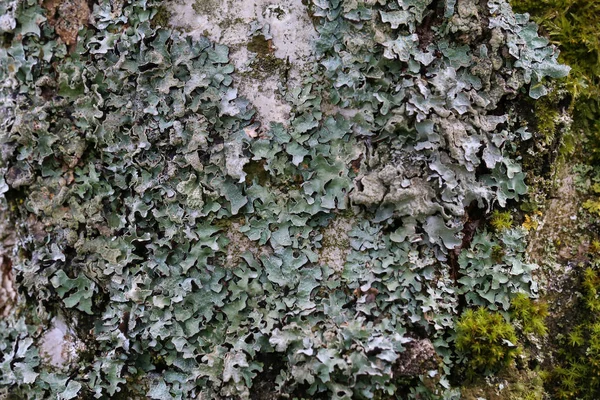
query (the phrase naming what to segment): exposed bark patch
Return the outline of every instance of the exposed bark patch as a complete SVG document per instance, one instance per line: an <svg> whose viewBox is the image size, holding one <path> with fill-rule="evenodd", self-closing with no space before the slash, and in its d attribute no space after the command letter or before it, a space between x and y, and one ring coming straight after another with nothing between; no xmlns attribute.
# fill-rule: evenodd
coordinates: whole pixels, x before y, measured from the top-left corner
<svg viewBox="0 0 600 400"><path fill-rule="evenodd" d="M397 361L394 372L395 376L412 377L421 375L425 375L428 371L437 369L441 361L432 343L429 339L419 339L406 344L406 350L402 353Z"/></svg>
<svg viewBox="0 0 600 400"><path fill-rule="evenodd" d="M16 299L16 293L14 277L12 270L12 261L4 255L0 255L0 316L4 317L8 316Z"/></svg>
<svg viewBox="0 0 600 400"><path fill-rule="evenodd" d="M225 251L226 253L224 262L225 268L235 268L243 258L244 253L249 252L255 257L259 257L262 255L268 255L272 252L270 246L261 246L256 242L249 239L245 234L239 231L243 224L234 221L226 230L225 235L229 242Z"/></svg>
<svg viewBox="0 0 600 400"><path fill-rule="evenodd" d="M285 370L286 364L284 357L281 353L265 354L260 353L257 357L257 360L263 364L263 369L257 376L253 385L250 390L250 400L274 400L283 397L276 394L276 380L281 370Z"/></svg>
<svg viewBox="0 0 600 400"><path fill-rule="evenodd" d="M470 245L478 228L481 224L484 218L484 210L477 207L477 203L473 201L465 210L466 221L463 228L463 236L461 245L451 250L448 256L448 262L451 268L451 276L455 283L457 282L460 277L459 270L458 258L462 249L469 248Z"/></svg>
<svg viewBox="0 0 600 400"><path fill-rule="evenodd" d="M327 265L335 271L339 273L343 271L346 260L351 248L348 234L352 228L353 222L351 219L343 218L338 217L332 220L328 226L323 231L322 247L319 252L319 263L323 265Z"/></svg>
<svg viewBox="0 0 600 400"><path fill-rule="evenodd" d="M87 25L90 15L90 8L87 0L45 0L42 6L48 11L47 16L49 24L54 28L56 32L66 45L73 48L77 41L78 33L82 26Z"/></svg>
<svg viewBox="0 0 600 400"><path fill-rule="evenodd" d="M419 37L419 46L421 50L426 50L429 45L435 40L435 33L433 28L441 25L444 21L444 2L434 2L429 6L430 10L425 17L422 23L417 27L416 32Z"/></svg>
<svg viewBox="0 0 600 400"><path fill-rule="evenodd" d="M57 367L62 367L73 363L77 361L79 352L85 349L84 345L76 336L74 331L68 327L64 320L60 316L53 319L49 330L45 332L41 339L40 346L41 355L48 364Z"/></svg>
<svg viewBox="0 0 600 400"><path fill-rule="evenodd" d="M0 317L7 317L10 313L16 301L17 296L17 292L15 284L15 278L12 266L13 266L11 258L9 256L9 252L15 244L15 239L14 228L9 225L5 220L6 216L0 213Z"/></svg>
<svg viewBox="0 0 600 400"><path fill-rule="evenodd" d="M586 236L577 234L577 222L578 208L581 203L574 182L575 176L564 171L559 178L556 192L551 194L541 222L531 238L528 248L528 253L534 262L543 263L547 258L545 249L549 246L557 246L557 254L561 260L573 262L586 260L587 244L580 240Z"/></svg>
<svg viewBox="0 0 600 400"><path fill-rule="evenodd" d="M171 0L166 3L172 14L170 25L185 30L192 37L206 36L213 41L228 46L230 50L230 59L237 71L233 75L235 87L240 95L248 99L257 112L257 121L267 128L271 122L288 124L292 110L282 93L282 88L288 90L301 84L305 71L310 70L315 62L314 45L317 35L308 14L308 8L299 0L249 0L245 1L225 0ZM252 23L260 29L253 35L249 28Z"/></svg>

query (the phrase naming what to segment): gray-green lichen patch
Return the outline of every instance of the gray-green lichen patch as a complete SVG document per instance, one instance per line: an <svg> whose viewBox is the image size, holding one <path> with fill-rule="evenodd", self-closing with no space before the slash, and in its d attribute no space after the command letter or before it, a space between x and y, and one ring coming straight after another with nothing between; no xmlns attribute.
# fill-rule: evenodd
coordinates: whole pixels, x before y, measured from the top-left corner
<svg viewBox="0 0 600 400"><path fill-rule="evenodd" d="M300 24L287 31L286 17L306 9L298 2L222 2L196 3L195 31L187 34L157 26L158 5L142 0L119 3L101 0L93 7L90 27L80 30L75 50L70 55L34 0L23 0L16 12L17 25L0 48L0 110L7 118L0 122L0 203L10 211L18 232L13 261L23 313L0 321L0 387L33 399L126 396L156 399L251 399L258 380L273 382L271 398L311 395L338 400L372 399L397 390L399 373L438 375L440 384L431 390L453 398L446 379L461 364L452 346L452 332L463 304L507 311L514 292L536 295L535 266L524 259L526 234L520 227L500 232L471 229L467 208L479 208L481 213L519 199L526 193L525 176L513 150L531 135L503 105L529 90L531 97L544 95L543 79L563 76L569 70L557 63L555 49L539 37L525 16L516 16L504 0L479 1L479 16L460 11L448 1L444 10L429 0L375 1L318 0L309 5L319 34L309 47L315 50L312 72L286 70L289 44L276 42L286 35L314 35ZM52 370L40 360L39 335L60 312L86 344L85 363ZM482 33L465 42L448 28L454 16L482 21ZM191 24L182 17L190 4L174 3L173 24ZM406 391L427 391L417 376L409 376ZM477 69L482 59L502 60ZM416 362L419 355L442 364Z"/></svg>
<svg viewBox="0 0 600 400"><path fill-rule="evenodd" d="M462 39L465 42L469 42L476 38L482 34L482 26L483 22L480 16L479 0L458 0L456 6L456 12L450 20L449 23L449 28L451 32L465 35Z"/></svg>
<svg viewBox="0 0 600 400"><path fill-rule="evenodd" d="M271 122L287 123L290 116L291 106L282 98L281 90L300 84L300 75L314 63L314 44L316 33L307 13L306 7L301 0L286 0L276 1L266 0L234 1L176 0L167 4L172 13L171 25L186 30L193 38L203 34L214 41L229 46L231 50L230 57L237 70L233 76L240 95L246 97L256 109L261 122L266 126ZM255 45L260 37L263 41L260 46Z"/></svg>

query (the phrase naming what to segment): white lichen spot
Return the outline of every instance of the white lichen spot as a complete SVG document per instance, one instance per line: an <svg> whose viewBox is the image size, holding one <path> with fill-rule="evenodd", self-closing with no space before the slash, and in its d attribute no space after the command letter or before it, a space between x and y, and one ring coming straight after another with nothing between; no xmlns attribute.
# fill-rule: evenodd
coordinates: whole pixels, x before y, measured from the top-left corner
<svg viewBox="0 0 600 400"><path fill-rule="evenodd" d="M50 329L43 334L40 344L40 352L47 360L50 365L57 367L62 367L72 363L77 360L78 354L84 347L83 343L77 339L74 331L68 327L63 319L59 317L56 317L52 320Z"/></svg>
<svg viewBox="0 0 600 400"><path fill-rule="evenodd" d="M225 164L226 170L228 175L235 179L240 183L244 182L246 174L243 170L245 164L247 164L249 160L248 158L243 156L243 143L238 140L233 140L224 144L225 152Z"/></svg>
<svg viewBox="0 0 600 400"><path fill-rule="evenodd" d="M5 14L5 15L0 16L0 32L9 32L15 29L16 25L16 20L13 16L9 14Z"/></svg>
<svg viewBox="0 0 600 400"><path fill-rule="evenodd" d="M171 26L184 30L192 37L206 36L213 41L230 47L230 60L235 65L234 82L240 95L248 99L257 111L259 121L266 127L272 122L288 124L291 108L279 91L299 81L297 77L314 63L313 47L317 34L312 24L306 7L301 0L248 0L243 2L231 0L172 0L168 6L172 13ZM261 71L261 56L247 48L251 41L251 25L261 27L268 26L269 56L276 65Z"/></svg>

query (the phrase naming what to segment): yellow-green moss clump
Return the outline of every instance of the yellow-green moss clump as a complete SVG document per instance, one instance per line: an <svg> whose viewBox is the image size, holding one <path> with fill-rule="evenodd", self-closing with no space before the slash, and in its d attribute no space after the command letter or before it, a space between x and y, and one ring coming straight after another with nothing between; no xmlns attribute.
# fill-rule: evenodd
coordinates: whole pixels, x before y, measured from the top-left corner
<svg viewBox="0 0 600 400"><path fill-rule="evenodd" d="M488 374L497 372L510 364L519 352L516 333L514 328L499 312L491 312L482 307L475 310L470 309L464 312L456 326L456 348L466 359L466 376L472 378L478 374L483 373Z"/></svg>
<svg viewBox="0 0 600 400"><path fill-rule="evenodd" d="M532 334L540 336L546 335L548 330L546 325L545 320L548 315L548 308L546 302L535 302L524 294L520 293L511 301L511 315L512 319L520 322L524 334Z"/></svg>
<svg viewBox="0 0 600 400"><path fill-rule="evenodd" d="M490 220L490 224L496 232L499 232L508 229L512 228L513 217L509 211L503 212L496 210L492 214L492 216Z"/></svg>
<svg viewBox="0 0 600 400"><path fill-rule="evenodd" d="M547 305L543 302L532 300L524 294L517 294L512 300L510 309L507 315L490 311L482 307L475 310L467 310L461 317L457 325L456 348L463 357L464 373L467 379L461 388L461 399L474 400L482 398L489 400L541 400L545 398L544 381L546 374L539 366L531 367L530 361L534 360L534 354L539 337L547 335L548 329L544 321L548 314Z"/></svg>

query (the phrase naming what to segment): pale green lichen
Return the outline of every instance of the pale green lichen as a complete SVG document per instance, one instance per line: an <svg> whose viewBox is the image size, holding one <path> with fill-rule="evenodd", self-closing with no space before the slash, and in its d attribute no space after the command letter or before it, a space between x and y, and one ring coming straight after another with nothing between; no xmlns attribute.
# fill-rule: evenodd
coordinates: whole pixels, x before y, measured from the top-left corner
<svg viewBox="0 0 600 400"><path fill-rule="evenodd" d="M285 121L259 121L252 103L238 94L229 46L157 26L157 5L141 0L119 6L107 0L95 5L90 27L81 30L75 49L67 53L35 2L24 0L14 9L17 22L9 48L0 48L1 112L2 202L16 222L19 238L13 260L24 318L15 315L0 324L0 390L34 399L125 396L153 398L241 398L310 396L337 399L368 398L405 389L453 398L447 382L457 359L450 338L463 303L506 311L516 291L532 295L538 290L530 274L536 267L524 261L525 231L513 229L495 233L467 232L468 206L488 211L526 194L523 169L513 157L515 142L524 138L518 115L500 115L499 103L513 99L524 88L535 98L545 94L543 79L563 76L569 70L556 62L556 54L524 16L514 15L505 1L439 3L428 0L404 0L399 2L317 1L311 8L317 21L316 65L301 76L299 87L281 90L291 114ZM85 364L54 370L39 357L40 326L49 327L59 308L86 349ZM397 369L416 350L428 359ZM438 376L435 387L424 388L417 375ZM286 19L284 8L269 10L277 20ZM258 382L273 382L266 393L258 393ZM493 64L476 66L489 57ZM265 36L265 24L255 29Z"/></svg>

